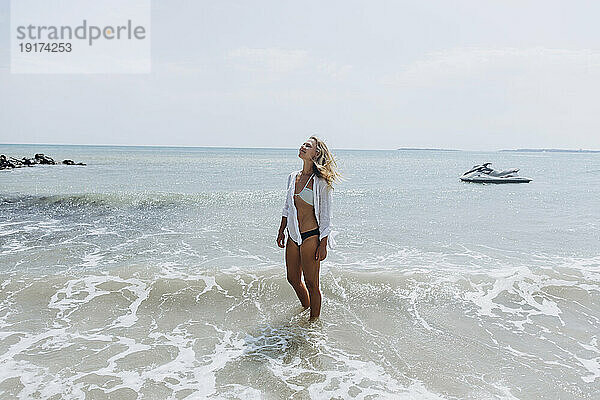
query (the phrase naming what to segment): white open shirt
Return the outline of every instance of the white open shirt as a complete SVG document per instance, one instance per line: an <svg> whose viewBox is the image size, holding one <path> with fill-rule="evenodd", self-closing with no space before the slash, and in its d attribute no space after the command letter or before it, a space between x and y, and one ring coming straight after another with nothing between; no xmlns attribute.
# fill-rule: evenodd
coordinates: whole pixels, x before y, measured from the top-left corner
<svg viewBox="0 0 600 400"><path fill-rule="evenodd" d="M331 218L332 189L325 180L314 175L313 186L313 199L315 216L319 227L319 241L328 235L328 248L332 249L335 245L330 222ZM287 192L285 202L282 213L283 217L287 217L287 230L291 239L299 245L302 243L294 197L296 177L301 171L300 169L289 174L287 182Z"/></svg>

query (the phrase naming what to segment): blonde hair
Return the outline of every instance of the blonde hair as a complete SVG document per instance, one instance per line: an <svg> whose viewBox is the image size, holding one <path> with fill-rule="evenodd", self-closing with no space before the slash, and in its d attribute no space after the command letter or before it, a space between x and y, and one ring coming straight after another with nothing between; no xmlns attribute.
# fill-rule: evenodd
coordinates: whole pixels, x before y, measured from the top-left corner
<svg viewBox="0 0 600 400"><path fill-rule="evenodd" d="M327 182L328 186L333 187L333 183L341 180L341 176L339 172L335 158L328 148L324 141L315 136L310 136L309 139L313 139L316 143L317 154L313 160L313 170L316 175Z"/></svg>

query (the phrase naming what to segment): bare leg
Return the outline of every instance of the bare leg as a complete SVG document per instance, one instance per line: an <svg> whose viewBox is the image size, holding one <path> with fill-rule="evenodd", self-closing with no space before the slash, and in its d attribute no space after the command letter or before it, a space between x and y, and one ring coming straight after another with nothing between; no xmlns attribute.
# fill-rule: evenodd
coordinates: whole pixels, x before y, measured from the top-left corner
<svg viewBox="0 0 600 400"><path fill-rule="evenodd" d="M287 273L287 279L288 281L294 289L303 307L307 309L310 305L309 298L309 294L306 287L301 280L302 271L300 259L300 247L292 240L288 238L286 245L285 257Z"/></svg>
<svg viewBox="0 0 600 400"><path fill-rule="evenodd" d="M309 293L310 303L310 320L314 320L319 317L321 306L321 294L319 286L319 279L320 261L315 259L316 250L319 243L318 236L311 236L303 241L300 247L300 252L301 266L304 276L304 280Z"/></svg>

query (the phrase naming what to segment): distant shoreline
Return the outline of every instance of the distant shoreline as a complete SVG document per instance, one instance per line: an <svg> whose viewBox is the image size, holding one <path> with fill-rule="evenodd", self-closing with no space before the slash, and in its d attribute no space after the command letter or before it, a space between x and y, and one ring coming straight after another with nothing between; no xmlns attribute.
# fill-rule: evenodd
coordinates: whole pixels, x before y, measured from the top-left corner
<svg viewBox="0 0 600 400"><path fill-rule="evenodd" d="M537 153L541 152L560 153L600 153L600 150L587 150L581 149L577 150L559 149L502 149L504 150L500 150L500 152L527 152L525 153L533 152Z"/></svg>
<svg viewBox="0 0 600 400"><path fill-rule="evenodd" d="M530 153L542 153L546 152L553 153L600 153L600 150L589 150L581 149L577 150L561 149L529 149L526 148L522 149L510 149L492 150L488 152L507 152ZM480 150L462 150L454 149L432 148L398 148L397 151L433 151L456 152L462 152L467 151L476 152Z"/></svg>

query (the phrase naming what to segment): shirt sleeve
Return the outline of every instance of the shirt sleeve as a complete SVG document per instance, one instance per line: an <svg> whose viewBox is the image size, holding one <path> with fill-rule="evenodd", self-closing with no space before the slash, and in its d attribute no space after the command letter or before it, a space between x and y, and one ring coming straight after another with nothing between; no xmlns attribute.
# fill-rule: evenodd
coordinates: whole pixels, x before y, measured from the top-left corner
<svg viewBox="0 0 600 400"><path fill-rule="evenodd" d="M289 190L290 186L291 174L288 176L287 183L287 188L285 198L285 200L282 212L282 217L286 217L287 219L289 212Z"/></svg>
<svg viewBox="0 0 600 400"><path fill-rule="evenodd" d="M320 200L319 209L319 240L330 235L332 227L331 228L332 204L332 193L333 189L325 182L320 191L319 202Z"/></svg>

